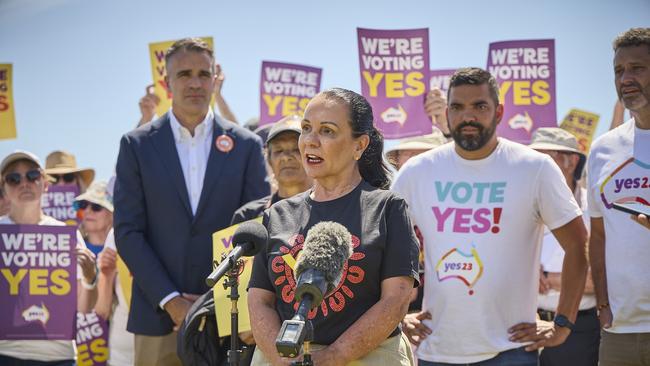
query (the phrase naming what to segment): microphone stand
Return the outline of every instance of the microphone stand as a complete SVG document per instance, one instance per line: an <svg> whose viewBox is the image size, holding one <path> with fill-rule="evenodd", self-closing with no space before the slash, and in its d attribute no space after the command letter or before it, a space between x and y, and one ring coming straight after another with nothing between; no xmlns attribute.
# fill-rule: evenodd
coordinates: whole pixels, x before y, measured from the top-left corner
<svg viewBox="0 0 650 366"><path fill-rule="evenodd" d="M227 278L223 282L224 289L230 288L230 294L226 296L231 299L231 326L230 349L227 353L228 365L237 366L240 364L240 359L242 352L239 348L238 325L238 300L240 296L238 290L239 276L244 264L243 260L240 259L236 261L231 258L228 259L231 261L231 269L225 274ZM225 261L225 253L221 259Z"/></svg>

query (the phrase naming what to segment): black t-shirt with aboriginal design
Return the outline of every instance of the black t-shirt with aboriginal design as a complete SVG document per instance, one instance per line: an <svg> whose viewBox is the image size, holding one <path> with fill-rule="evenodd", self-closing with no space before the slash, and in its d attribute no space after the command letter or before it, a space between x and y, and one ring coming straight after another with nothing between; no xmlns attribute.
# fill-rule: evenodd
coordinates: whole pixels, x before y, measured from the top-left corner
<svg viewBox="0 0 650 366"><path fill-rule="evenodd" d="M381 298L381 280L393 277L408 276L418 281L418 244L405 202L393 192L375 188L363 181L353 191L342 197L331 201L317 202L311 199L308 191L276 203L265 213L264 222L269 232L269 242L267 248L256 255L249 287L265 289L276 293L276 307L281 321L292 318L297 308L294 296L296 280L293 273L294 265L308 231L314 225L322 221L333 221L344 225L352 235L353 254L344 266L342 279L334 291L324 298L323 302L309 313L314 329L314 343L328 345L332 343ZM397 327L390 336L400 333Z"/></svg>

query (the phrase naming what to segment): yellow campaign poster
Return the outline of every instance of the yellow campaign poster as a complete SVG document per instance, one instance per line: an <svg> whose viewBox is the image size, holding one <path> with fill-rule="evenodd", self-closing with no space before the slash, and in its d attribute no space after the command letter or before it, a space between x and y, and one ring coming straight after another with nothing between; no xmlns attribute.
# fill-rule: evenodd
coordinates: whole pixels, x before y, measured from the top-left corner
<svg viewBox="0 0 650 366"><path fill-rule="evenodd" d="M223 337L231 334L231 300L226 296L230 294L230 289L224 289L223 285L225 276L215 285L213 290L216 316L219 336ZM238 292L240 296L238 302L239 319L238 328L239 332L247 331L251 330L248 308L247 295L247 287L251 277L253 257L242 257L244 264L244 268L239 277L239 283ZM222 254L230 252L233 247L232 242L232 238L239 224L237 224L213 233L213 258L220 263ZM253 220L262 223L262 217L258 217Z"/></svg>
<svg viewBox="0 0 650 366"><path fill-rule="evenodd" d="M579 148L584 154L588 154L599 120L599 115L589 112L577 109L571 109L562 122L560 126L563 129L573 134L578 141Z"/></svg>
<svg viewBox="0 0 650 366"><path fill-rule="evenodd" d="M13 100L12 69L12 64L0 64L0 139L15 139L17 136L16 130L15 111Z"/></svg>
<svg viewBox="0 0 650 366"><path fill-rule="evenodd" d="M130 304L132 289L132 281L133 283L132 275L129 270L122 258L118 255L116 264L118 276L118 280L120 284L126 303L127 309L130 309Z"/></svg>
<svg viewBox="0 0 650 366"><path fill-rule="evenodd" d="M154 89L154 94L160 98L160 102L156 109L156 115L161 116L168 111L171 105L171 93L169 90L165 81L165 54L166 52L176 40L153 43L149 43L149 47L152 70ZM207 43L214 51L213 39L212 37L198 37Z"/></svg>

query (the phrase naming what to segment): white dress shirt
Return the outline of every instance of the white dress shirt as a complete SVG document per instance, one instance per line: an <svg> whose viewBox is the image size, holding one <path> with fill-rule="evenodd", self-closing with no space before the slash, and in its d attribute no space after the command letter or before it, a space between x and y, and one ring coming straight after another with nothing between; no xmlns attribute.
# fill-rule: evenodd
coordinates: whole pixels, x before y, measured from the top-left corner
<svg viewBox="0 0 650 366"><path fill-rule="evenodd" d="M189 196L189 200L191 205L192 213L196 213L202 190L208 159L212 144L213 126L214 115L212 109L210 108L203 121L195 128L193 137L188 129L182 126L174 114L172 109L168 112L171 127L184 178L185 183ZM176 290L161 300L160 307L164 309L164 305L173 298L180 295Z"/></svg>

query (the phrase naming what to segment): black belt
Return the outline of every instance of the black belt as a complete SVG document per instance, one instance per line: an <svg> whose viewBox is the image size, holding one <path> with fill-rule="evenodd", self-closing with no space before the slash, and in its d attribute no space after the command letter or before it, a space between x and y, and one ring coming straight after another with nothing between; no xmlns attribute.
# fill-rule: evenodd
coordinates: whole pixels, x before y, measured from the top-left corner
<svg viewBox="0 0 650 366"><path fill-rule="evenodd" d="M538 309L537 312L541 320L549 321L553 321L555 317L555 312L541 309ZM584 316L590 316L597 315L597 311L596 308L589 308L591 309L582 310L578 311L577 316L577 317Z"/></svg>

